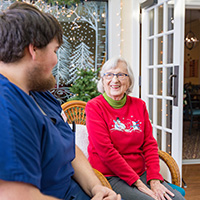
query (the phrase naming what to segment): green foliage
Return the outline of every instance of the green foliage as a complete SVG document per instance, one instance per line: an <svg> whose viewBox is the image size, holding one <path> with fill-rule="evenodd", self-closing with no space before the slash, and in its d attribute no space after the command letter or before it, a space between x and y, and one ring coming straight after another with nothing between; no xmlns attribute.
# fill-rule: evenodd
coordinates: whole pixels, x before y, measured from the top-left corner
<svg viewBox="0 0 200 200"><path fill-rule="evenodd" d="M98 74L100 70L100 67L97 71L83 69L79 70L77 73L78 78L76 79L74 83L69 89L75 96L68 99L68 101L73 100L81 100L86 102L100 94L97 90L97 88Z"/></svg>
<svg viewBox="0 0 200 200"><path fill-rule="evenodd" d="M55 4L55 2L59 5L68 5L69 6L78 4L82 1L78 0L56 0L58 1L52 0L47 0L48 4L49 3Z"/></svg>

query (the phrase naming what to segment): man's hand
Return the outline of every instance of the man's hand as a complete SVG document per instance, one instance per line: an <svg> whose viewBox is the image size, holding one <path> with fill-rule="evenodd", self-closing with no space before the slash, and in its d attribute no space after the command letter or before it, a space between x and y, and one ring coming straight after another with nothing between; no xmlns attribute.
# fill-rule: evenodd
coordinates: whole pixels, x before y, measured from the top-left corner
<svg viewBox="0 0 200 200"><path fill-rule="evenodd" d="M92 190L92 192L93 198L90 200L121 200L121 198L120 194L116 194L115 192L108 188L100 185L95 185Z"/></svg>
<svg viewBox="0 0 200 200"><path fill-rule="evenodd" d="M154 192L147 187L139 178L134 184L138 189L139 190L144 193L150 196L156 200L157 200L157 198Z"/></svg>
<svg viewBox="0 0 200 200"><path fill-rule="evenodd" d="M151 189L155 194L156 195L158 200L163 200L167 199L168 200L172 200L169 195L174 196L174 194L163 185L161 184L159 180L151 180L150 183Z"/></svg>

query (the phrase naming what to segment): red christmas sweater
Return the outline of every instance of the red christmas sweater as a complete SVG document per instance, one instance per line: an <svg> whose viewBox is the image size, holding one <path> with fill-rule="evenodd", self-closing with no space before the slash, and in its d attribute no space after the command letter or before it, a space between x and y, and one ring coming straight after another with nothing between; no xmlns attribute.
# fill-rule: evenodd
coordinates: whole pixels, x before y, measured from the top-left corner
<svg viewBox="0 0 200 200"><path fill-rule="evenodd" d="M125 105L119 109L115 109L109 105L102 95L101 95L89 101L86 106L86 124L89 136L89 144L88 148L89 160L92 166L98 170L106 176L118 176L130 185L132 185L146 170L147 174L147 182L152 179L164 180L163 179L159 172L160 171L158 149L157 143L152 134L152 127L149 118L145 103L141 99L128 96Z"/></svg>

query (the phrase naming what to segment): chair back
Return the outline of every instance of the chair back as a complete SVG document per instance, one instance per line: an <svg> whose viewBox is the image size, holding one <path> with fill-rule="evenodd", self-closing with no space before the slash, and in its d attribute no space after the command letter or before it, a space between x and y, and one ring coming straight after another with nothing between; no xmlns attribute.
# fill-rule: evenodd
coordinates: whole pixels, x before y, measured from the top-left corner
<svg viewBox="0 0 200 200"><path fill-rule="evenodd" d="M68 102L67 102L61 105L62 108L65 113L65 114L67 118L67 122L71 125L74 120L75 124L79 124L86 125L86 121L85 110L86 102L78 100L73 100Z"/></svg>
<svg viewBox="0 0 200 200"><path fill-rule="evenodd" d="M74 123L72 122L74 121L76 125L76 144L83 152L88 159L88 156L87 147L89 143L88 139L88 135L86 127L86 119L85 110L86 102L79 100L72 100L61 105L62 108L67 118L67 122L70 124ZM96 175L99 179L101 181L102 185L112 189L111 185L110 184L103 174L97 170L93 168L94 171Z"/></svg>
<svg viewBox="0 0 200 200"><path fill-rule="evenodd" d="M193 91L187 88L186 91L186 98L187 104L185 110L185 111L187 115L198 115L199 117L200 113L200 101L198 98L194 97L193 99L191 95L192 93L195 97L195 93L193 93Z"/></svg>
<svg viewBox="0 0 200 200"><path fill-rule="evenodd" d="M89 143L88 139L88 135L86 127L86 119L85 110L86 102L79 100L71 100L73 101L66 102L63 104L61 106L66 115L68 124L69 124L71 127L74 121L75 123L75 133L76 131L75 138L76 144L82 151L87 158L88 158L88 154L87 149Z"/></svg>
<svg viewBox="0 0 200 200"><path fill-rule="evenodd" d="M185 108L186 110L186 114L190 115L191 113L192 115L192 108L193 110L191 99L190 90L188 89L186 89L186 100L187 104Z"/></svg>

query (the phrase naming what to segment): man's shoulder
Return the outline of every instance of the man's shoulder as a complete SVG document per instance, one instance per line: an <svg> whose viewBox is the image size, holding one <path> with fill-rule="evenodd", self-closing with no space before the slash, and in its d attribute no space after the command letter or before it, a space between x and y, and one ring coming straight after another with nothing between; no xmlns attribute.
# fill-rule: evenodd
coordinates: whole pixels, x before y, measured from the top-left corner
<svg viewBox="0 0 200 200"><path fill-rule="evenodd" d="M34 97L37 102L42 108L43 109L47 111L48 110L54 110L59 112L60 113L62 109L61 106L60 102L48 91L44 91L46 92L31 92L31 95Z"/></svg>
<svg viewBox="0 0 200 200"><path fill-rule="evenodd" d="M15 85L5 80L0 80L0 128L0 132L4 133L8 132L11 133L15 133L22 132L22 130L27 133L31 124L32 126L37 125L34 127L38 127L38 120L41 124L43 122L42 121L39 117L39 112L37 112L37 109L33 102L32 98Z"/></svg>
<svg viewBox="0 0 200 200"><path fill-rule="evenodd" d="M4 107L4 108L8 107L12 107L13 105L13 108L16 107L24 105L28 97L28 95L18 87L14 84L12 83L6 78L1 75L0 76L0 100L1 104L0 105Z"/></svg>
<svg viewBox="0 0 200 200"><path fill-rule="evenodd" d="M36 91L31 91L30 94L36 98L38 100L42 99L40 100L44 101L47 100L45 101L50 101L56 103L56 104L60 104L58 100L49 92L51 91L42 91L44 92Z"/></svg>

